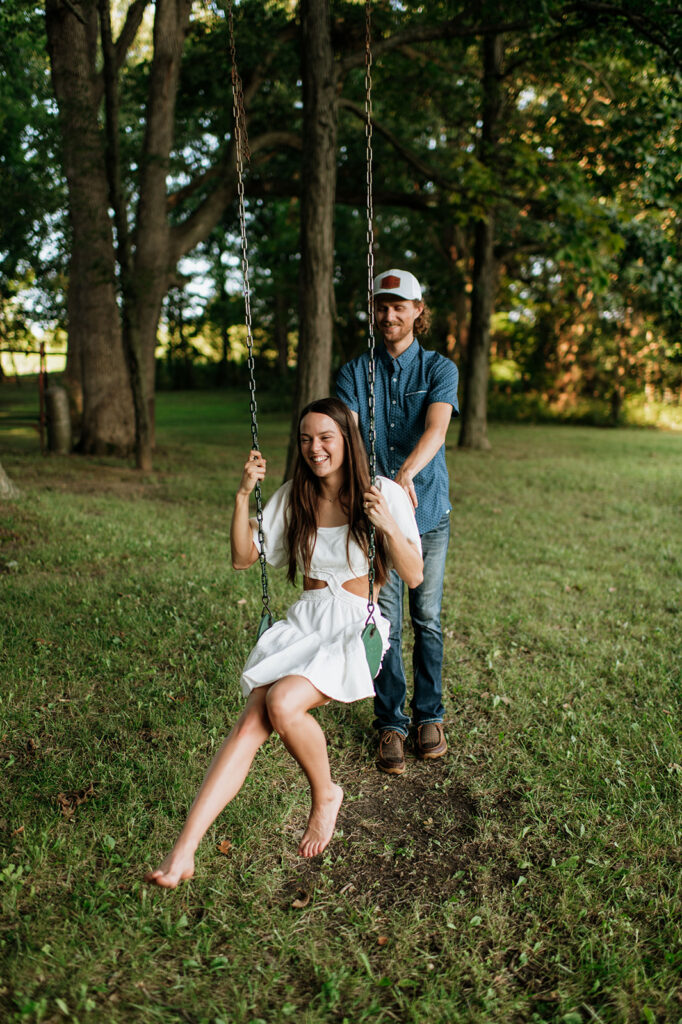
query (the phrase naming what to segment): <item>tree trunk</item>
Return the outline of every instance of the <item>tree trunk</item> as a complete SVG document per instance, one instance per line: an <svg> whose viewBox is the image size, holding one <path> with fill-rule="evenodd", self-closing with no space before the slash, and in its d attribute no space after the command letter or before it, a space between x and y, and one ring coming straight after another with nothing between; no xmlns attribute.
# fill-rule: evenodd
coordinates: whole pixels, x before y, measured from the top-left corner
<svg viewBox="0 0 682 1024"><path fill-rule="evenodd" d="M1 463L0 464L0 500L13 500L20 497L20 492L7 475Z"/></svg>
<svg viewBox="0 0 682 1024"><path fill-rule="evenodd" d="M303 111L303 153L301 207L301 266L299 308L300 312L297 379L287 471L291 469L296 448L296 434L300 410L312 400L329 394L334 313L333 283L334 241L333 227L336 181L337 105L336 100L336 77L331 39L330 9L328 0L301 0Z"/></svg>
<svg viewBox="0 0 682 1024"><path fill-rule="evenodd" d="M135 251L134 270L135 290L132 309L129 314L140 359L141 385L146 404L146 416L142 417L136 448L137 465L142 469L151 468L154 439L154 385L157 332L163 299L167 291L171 273L170 228L168 219L166 181L169 169L169 159L174 137L174 116L182 53L191 5L190 0L157 0L155 8L154 33L154 49L149 86L146 127L141 166L139 201L135 235Z"/></svg>
<svg viewBox="0 0 682 1024"><path fill-rule="evenodd" d="M151 444L146 444L150 434L149 412L144 389L139 333L133 317L136 292L136 283L129 229L128 208L122 181L119 134L119 96L116 51L111 30L110 0L98 0L103 66L102 71L105 101L106 163L110 200L116 227L116 244L121 302L121 326L123 347L127 363L135 416L135 452L137 468L151 470Z"/></svg>
<svg viewBox="0 0 682 1024"><path fill-rule="evenodd" d="M75 350L70 369L75 381L79 361L83 408L79 449L85 452L128 455L133 447L134 431L133 407L123 349L116 295L114 247L108 212L108 188L102 139L98 118L99 97L95 64L97 45L97 17L95 4L78 5L82 21L74 14L74 6L61 0L46 0L46 25L53 84L60 112L64 168L68 185L71 238L68 309L69 315L69 344Z"/></svg>
<svg viewBox="0 0 682 1024"><path fill-rule="evenodd" d="M274 305L274 337L277 356L277 370L280 377L286 379L288 372L288 308L287 293L284 287L280 285L275 287Z"/></svg>
<svg viewBox="0 0 682 1024"><path fill-rule="evenodd" d="M451 311L448 315L448 330L446 344L448 356L462 366L466 358L469 321L469 306L466 285L468 279L469 259L467 242L464 232L461 227L451 222L446 222L443 235L443 249L447 255L450 272Z"/></svg>
<svg viewBox="0 0 682 1024"><path fill-rule="evenodd" d="M74 438L80 438L83 412L83 376L82 355L79 345L80 334L69 331L66 364L63 376L63 383L68 393ZM71 273L67 291L67 321L70 325L76 321L80 304L78 292L78 276Z"/></svg>
<svg viewBox="0 0 682 1024"><path fill-rule="evenodd" d="M458 442L460 447L487 449L491 446L487 436L487 404L489 369L490 329L496 287L497 275L494 252L495 218L492 208L486 216L477 221L475 229L474 256L470 327L464 369L462 423ZM483 119L480 152L480 163L490 167L494 166L502 106L501 73L503 49L501 36L497 35L485 35L483 42Z"/></svg>

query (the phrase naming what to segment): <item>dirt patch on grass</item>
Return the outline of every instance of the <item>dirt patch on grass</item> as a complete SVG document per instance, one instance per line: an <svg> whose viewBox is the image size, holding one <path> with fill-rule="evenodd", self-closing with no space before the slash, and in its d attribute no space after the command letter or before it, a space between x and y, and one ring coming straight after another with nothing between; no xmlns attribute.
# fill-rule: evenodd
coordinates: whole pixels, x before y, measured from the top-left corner
<svg viewBox="0 0 682 1024"><path fill-rule="evenodd" d="M323 883L328 892L330 880L336 893L348 893L383 907L413 902L417 891L424 902L441 901L461 885L470 865L466 851L476 831L477 803L465 786L450 777L447 762L427 764L411 761L405 774L398 777L387 776L366 763L352 767L338 777L346 789L347 797L339 816L336 836L327 855L302 865L292 873L285 895L291 902L299 893L311 894Z"/></svg>
<svg viewBox="0 0 682 1024"><path fill-rule="evenodd" d="M156 473L152 476L147 476L130 467L95 462L72 456L26 467L21 478L22 486L31 486L43 491L53 491L65 493L111 496L130 500L142 497L155 497L165 474Z"/></svg>

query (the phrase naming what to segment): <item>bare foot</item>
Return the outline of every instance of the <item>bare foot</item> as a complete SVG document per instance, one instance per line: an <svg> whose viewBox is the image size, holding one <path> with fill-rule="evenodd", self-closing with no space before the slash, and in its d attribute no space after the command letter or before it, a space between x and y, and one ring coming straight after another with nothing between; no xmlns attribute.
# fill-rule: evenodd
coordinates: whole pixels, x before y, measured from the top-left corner
<svg viewBox="0 0 682 1024"><path fill-rule="evenodd" d="M194 853L190 850L184 852L180 849L174 848L157 869L146 874L145 881L166 888L175 888L182 881L191 878L194 873Z"/></svg>
<svg viewBox="0 0 682 1024"><path fill-rule="evenodd" d="M312 807L307 828L301 841L298 852L301 856L309 858L316 856L322 852L330 842L334 832L337 816L342 803L344 794L342 788L333 783L333 795L327 800Z"/></svg>

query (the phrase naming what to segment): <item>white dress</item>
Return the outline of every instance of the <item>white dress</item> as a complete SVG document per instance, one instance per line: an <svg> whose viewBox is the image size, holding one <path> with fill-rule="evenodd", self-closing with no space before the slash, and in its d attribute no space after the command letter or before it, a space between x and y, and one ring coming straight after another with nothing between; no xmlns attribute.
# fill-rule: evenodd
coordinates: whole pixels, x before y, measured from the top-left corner
<svg viewBox="0 0 682 1024"><path fill-rule="evenodd" d="M326 588L305 591L288 610L284 620L276 621L260 638L248 658L240 681L243 694L247 696L255 688L270 684L289 674L302 675L328 698L347 703L374 695L374 688L361 636L367 617L367 600L344 589L342 583L368 573L367 558L352 537L347 554L348 526L319 527L311 561L309 577L327 582ZM276 491L263 510L263 527L267 563L278 569L288 564L285 515L290 500L291 484L290 480ZM380 477L380 486L394 519L404 535L421 549L421 542L411 502L402 488L390 479ZM388 648L389 623L375 606L374 617L382 638L384 654ZM254 542L259 547L257 527L252 519Z"/></svg>

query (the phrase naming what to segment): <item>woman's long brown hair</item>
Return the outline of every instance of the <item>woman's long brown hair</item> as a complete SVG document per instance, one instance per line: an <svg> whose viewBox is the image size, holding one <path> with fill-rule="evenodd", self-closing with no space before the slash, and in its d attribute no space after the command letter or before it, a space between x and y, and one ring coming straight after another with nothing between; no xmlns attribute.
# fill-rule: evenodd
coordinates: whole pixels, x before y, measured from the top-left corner
<svg viewBox="0 0 682 1024"><path fill-rule="evenodd" d="M288 579L293 583L295 579L298 559L302 562L304 574L308 577L317 533L317 515L318 499L321 492L319 481L301 455L300 425L307 413L319 413L330 417L339 427L344 440L344 480L339 493L340 502L349 519L347 554L348 556L351 536L367 555L369 547L370 523L363 508L363 494L371 487L368 459L358 427L349 408L339 399L331 397L310 402L300 413L297 430L297 457L293 474L291 496L287 517L287 545L289 553ZM384 585L388 575L388 560L385 541L380 531L376 531L375 577L377 585Z"/></svg>

